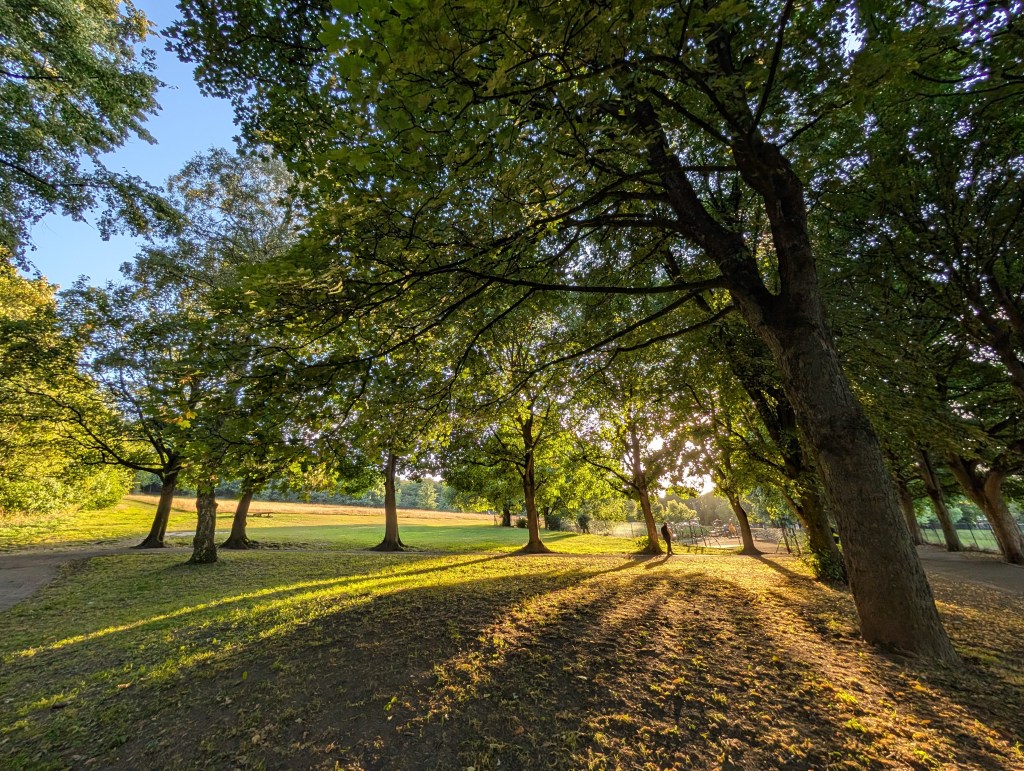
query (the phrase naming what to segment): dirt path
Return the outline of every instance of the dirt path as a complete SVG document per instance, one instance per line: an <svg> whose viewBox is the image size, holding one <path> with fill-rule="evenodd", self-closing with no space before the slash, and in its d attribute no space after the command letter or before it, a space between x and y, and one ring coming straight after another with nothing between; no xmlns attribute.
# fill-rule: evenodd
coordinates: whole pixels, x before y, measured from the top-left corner
<svg viewBox="0 0 1024 771"><path fill-rule="evenodd" d="M0 612L29 597L55 578L61 566L70 562L117 554L164 553L168 550L133 550L134 539L124 545L60 550L48 549L35 549L9 553L0 553ZM918 553L928 574L939 574L1019 595L1024 595L1024 567L1007 564L994 555L971 552L950 553L936 547L921 546ZM770 544L758 544L769 556L773 556ZM174 551L186 552L189 547L169 547ZM698 557L703 555L688 555L684 552L674 558ZM422 555L426 553L417 551L410 554ZM598 556L619 556L615 555L593 555Z"/></svg>
<svg viewBox="0 0 1024 771"><path fill-rule="evenodd" d="M138 540L134 538L124 545L89 548L65 549L34 549L0 554L0 612L27 598L54 579L61 566L69 562L116 554L141 553L130 546ZM148 553L165 551L153 550Z"/></svg>

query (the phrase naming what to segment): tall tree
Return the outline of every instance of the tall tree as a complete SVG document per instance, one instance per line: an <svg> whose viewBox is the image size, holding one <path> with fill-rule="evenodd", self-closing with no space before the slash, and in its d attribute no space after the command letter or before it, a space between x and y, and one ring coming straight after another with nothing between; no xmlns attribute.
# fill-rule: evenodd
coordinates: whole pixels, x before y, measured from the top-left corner
<svg viewBox="0 0 1024 771"><path fill-rule="evenodd" d="M117 426L116 415L110 404L103 400L94 383L77 370L78 342L67 334L60 321L53 287L43 279L27 279L18 275L13 267L0 261L0 511L51 512L76 507L88 509L114 503L128 490L129 476L117 469L89 463L88 436L69 416L69 407L93 413L96 423ZM121 444L117 435L107 435L111 442Z"/></svg>
<svg viewBox="0 0 1024 771"><path fill-rule="evenodd" d="M680 476L680 452L688 437L683 428L685 419L676 412L681 400L673 397L673 381L676 371L666 359L676 353L662 346L616 357L600 366L578 390L576 396L579 412L573 431L580 440L578 447L587 462L601 469L614 480L613 486L638 503L647 531L647 544L643 551L650 554L662 554L658 530L651 504L661 482Z"/></svg>
<svg viewBox="0 0 1024 771"><path fill-rule="evenodd" d="M939 659L955 659L906 528L879 444L843 372L826 321L808 218L807 184L845 160L844 135L864 127L847 108L870 84L850 76L853 63L883 56L909 39L887 34L908 24L946 21L901 14L902 5L886 6L863 26L861 50L850 52L857 3L725 2L562 4L429 1L407 6L369 0L342 4L321 39L335 52L333 97L342 107L328 112L330 153L295 160L333 205L322 208L323 249L340 255L326 281L345 281L354 301L372 287L406 286L402 303L419 308L426 329L469 305L480 309L474 331L540 294L631 294L652 299L621 320L621 336L672 314L699 294L724 289L753 331L769 348L838 521L862 632L868 640ZM748 192L770 223L770 238L753 240L745 222L722 216L716 195L724 187ZM594 246L614 243L618 234L649 230L663 235L659 248L638 253ZM678 272L665 272L665 244Z"/></svg>
<svg viewBox="0 0 1024 771"><path fill-rule="evenodd" d="M143 123L158 107L153 94L160 82L153 76L152 54L136 48L149 36L149 21L131 2L100 0L84 3L61 0L7 0L0 15L0 181L0 260L25 262L29 228L48 213L59 212L80 219L98 204L105 206L99 229L105 235L120 229L147 230L154 218L170 219L174 214L153 188L137 178L108 170L102 155L115 149L134 136L153 142Z"/></svg>

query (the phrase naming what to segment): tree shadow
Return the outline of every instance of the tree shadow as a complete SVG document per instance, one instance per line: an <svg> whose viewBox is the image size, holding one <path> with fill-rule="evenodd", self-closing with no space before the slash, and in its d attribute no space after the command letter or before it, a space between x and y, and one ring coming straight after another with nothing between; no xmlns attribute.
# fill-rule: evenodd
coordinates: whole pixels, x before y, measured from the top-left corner
<svg viewBox="0 0 1024 771"><path fill-rule="evenodd" d="M1010 767L1014 760L993 743L984 746L964 701L936 684L923 694L913 684L936 674L879 656L860 643L831 641L807 620L814 613L849 613L849 603L807 578L771 564L740 574L733 559L695 562L677 570L669 560L632 559L610 565L571 556L527 561L502 554L444 567L408 567L437 580L406 583L346 604L343 593L313 594L300 600L306 613L292 626L252 637L232 629L233 620L205 618L193 655L159 677L141 678L121 692L101 677L64 711L36 716L54 729L83 717L117 726L125 740L116 747L101 735L74 749L56 739L42 749L69 764L71 752L96 752L105 766L220 767L505 768L653 767L794 768L917 762L909 749L926 740L942 747L944 765ZM989 723L1007 740L1016 702L1007 703ZM954 720L956 742L944 742Z"/></svg>

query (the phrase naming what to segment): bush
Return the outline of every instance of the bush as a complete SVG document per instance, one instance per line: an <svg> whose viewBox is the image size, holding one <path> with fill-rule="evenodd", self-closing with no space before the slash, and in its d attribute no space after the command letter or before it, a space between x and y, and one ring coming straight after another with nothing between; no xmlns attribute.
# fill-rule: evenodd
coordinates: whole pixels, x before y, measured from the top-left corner
<svg viewBox="0 0 1024 771"><path fill-rule="evenodd" d="M817 554L807 550L801 557L811 568L816 578L820 580L838 583L846 583L845 567L841 559L837 560L830 555Z"/></svg>
<svg viewBox="0 0 1024 771"><path fill-rule="evenodd" d="M590 523L591 517L586 512L580 512L575 519L580 532L583 533L590 533Z"/></svg>
<svg viewBox="0 0 1024 771"><path fill-rule="evenodd" d="M525 529L528 527L528 521L526 517L517 517L515 520L515 527Z"/></svg>
<svg viewBox="0 0 1024 771"><path fill-rule="evenodd" d="M545 528L549 531L559 531L563 529L563 516L561 513L552 512L545 514Z"/></svg>

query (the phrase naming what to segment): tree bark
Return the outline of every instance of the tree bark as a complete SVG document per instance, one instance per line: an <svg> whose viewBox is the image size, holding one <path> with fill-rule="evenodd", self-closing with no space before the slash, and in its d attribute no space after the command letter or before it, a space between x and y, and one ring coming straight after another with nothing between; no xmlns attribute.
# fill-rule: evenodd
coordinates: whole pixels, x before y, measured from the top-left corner
<svg viewBox="0 0 1024 771"><path fill-rule="evenodd" d="M681 234L705 251L718 268L741 315L769 349L780 374L781 385L792 406L822 482L828 511L836 513L847 571L862 634L868 642L951 663L959 660L943 627L918 555L904 524L897 497L877 437L845 377L827 325L809 231L803 183L779 147L763 137L752 114L743 114L748 129L734 133L728 142L741 179L764 202L777 264L777 292L770 291L743 234L727 227L707 210L669 141L650 102L639 101L634 117L640 129L651 130L649 166L660 174L667 202L677 214L675 224Z"/></svg>
<svg viewBox="0 0 1024 771"><path fill-rule="evenodd" d="M220 548L241 550L255 548L257 543L248 539L246 530L247 524L247 515L254 493L252 486L246 486L234 512L231 532L228 539L222 544Z"/></svg>
<svg viewBox="0 0 1024 771"><path fill-rule="evenodd" d="M647 545L639 552L644 554L659 555L664 553L660 545L659 533L652 510L649 491L646 478L643 472L640 454L640 445L638 432L635 425L631 425L629 430L630 436L630 448L633 484L643 516L647 533Z"/></svg>
<svg viewBox="0 0 1024 771"><path fill-rule="evenodd" d="M501 516L501 526L512 528L511 510L511 506L506 503L502 505Z"/></svg>
<svg viewBox="0 0 1024 771"><path fill-rule="evenodd" d="M550 551L543 542L540 535L539 518L536 502L535 457L535 440L533 436L533 417L532 415L523 422L521 430L524 442L524 464L521 474L524 492L529 537L528 542L521 550L525 553L549 553Z"/></svg>
<svg viewBox="0 0 1024 771"><path fill-rule="evenodd" d="M953 458L949 465L954 476L970 499L981 509L992 528L994 535L1005 560L1012 564L1024 565L1024 535L1010 513L1002 492L1002 486L1007 474L1004 470L995 468L983 473L978 471L978 464L967 461L962 458Z"/></svg>
<svg viewBox="0 0 1024 771"><path fill-rule="evenodd" d="M726 495L734 514L739 522L739 526L743 547L738 553L742 555L747 555L754 556L762 554L760 550L756 548L750 527L748 515L742 506L738 496L734 493L730 491L726 491Z"/></svg>
<svg viewBox="0 0 1024 771"><path fill-rule="evenodd" d="M917 520L913 497L905 481L898 479L896 481L896 488L900 503L908 529L915 545L920 545L924 543L920 528Z"/></svg>
<svg viewBox="0 0 1024 771"><path fill-rule="evenodd" d="M396 489L396 481L398 458L389 451L385 465L385 533L383 541L372 549L376 551L403 551L403 545L399 536L399 530Z"/></svg>
<svg viewBox="0 0 1024 771"><path fill-rule="evenodd" d="M165 544L164 540L167 526L173 502L177 481L180 471L177 469L164 473L161 483L161 491L151 530L145 539L134 548L146 549L151 548L163 548Z"/></svg>
<svg viewBox="0 0 1024 771"><path fill-rule="evenodd" d="M962 551L962 545L949 512L931 460L926 451L920 450L918 454L918 468L927 493L943 532L947 551L954 552Z"/></svg>
<svg viewBox="0 0 1024 771"><path fill-rule="evenodd" d="M878 439L843 374L819 307L811 313L778 312L783 318L766 319L757 312L752 318L779 362L783 386L792 403L822 479L828 508L836 514L848 578L858 612L861 632L867 641L914 654L946 661L958 660L939 617L934 599L903 517ZM802 298L813 307L817 295Z"/></svg>
<svg viewBox="0 0 1024 771"><path fill-rule="evenodd" d="M215 481L205 481L198 484L196 501L197 515L197 527L193 542L193 554L189 561L193 564L209 564L217 561L217 548L215 540L217 504L215 498Z"/></svg>

